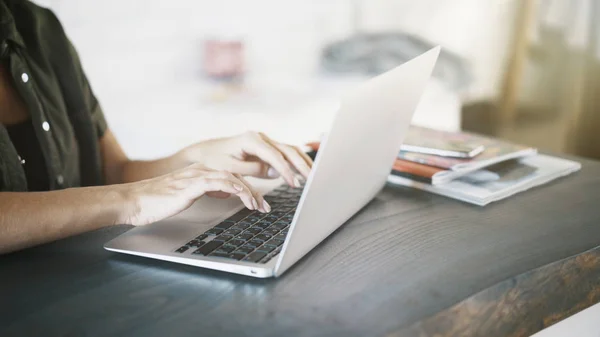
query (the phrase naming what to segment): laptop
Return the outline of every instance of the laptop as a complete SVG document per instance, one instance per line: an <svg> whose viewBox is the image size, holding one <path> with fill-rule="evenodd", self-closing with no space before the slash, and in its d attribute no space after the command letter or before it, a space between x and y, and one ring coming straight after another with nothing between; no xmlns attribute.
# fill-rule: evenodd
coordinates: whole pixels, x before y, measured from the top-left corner
<svg viewBox="0 0 600 337"><path fill-rule="evenodd" d="M245 208L235 197L225 200L201 198L187 211L177 216L145 226L137 227L106 243L105 248L111 251L261 278L280 276L374 198L384 186L408 129L414 113L430 77L440 51L438 46L388 72L370 79L341 98L341 102L330 129L322 141L309 176L301 188L292 188L282 184L282 180L268 181L251 180L272 207L272 212L265 214Z"/></svg>

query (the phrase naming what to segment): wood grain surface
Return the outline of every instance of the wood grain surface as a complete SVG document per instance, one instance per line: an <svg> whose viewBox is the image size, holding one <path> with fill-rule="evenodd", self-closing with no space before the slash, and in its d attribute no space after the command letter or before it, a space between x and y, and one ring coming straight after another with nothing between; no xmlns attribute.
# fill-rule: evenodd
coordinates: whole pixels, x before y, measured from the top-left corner
<svg viewBox="0 0 600 337"><path fill-rule="evenodd" d="M389 337L412 336L511 336L515 337L529 336L599 302L600 302L600 247L589 251L537 269L509 279L474 295L454 306L415 324L409 328L390 334Z"/></svg>
<svg viewBox="0 0 600 337"><path fill-rule="evenodd" d="M372 336L448 336L452 335L523 336L533 333L598 301L598 251L594 249L600 245L600 163L580 159L584 165L581 172L483 208L410 189L387 186L372 202L279 279L260 280L148 259L111 253L101 249L104 243L128 229L118 226L0 257L0 336Z"/></svg>

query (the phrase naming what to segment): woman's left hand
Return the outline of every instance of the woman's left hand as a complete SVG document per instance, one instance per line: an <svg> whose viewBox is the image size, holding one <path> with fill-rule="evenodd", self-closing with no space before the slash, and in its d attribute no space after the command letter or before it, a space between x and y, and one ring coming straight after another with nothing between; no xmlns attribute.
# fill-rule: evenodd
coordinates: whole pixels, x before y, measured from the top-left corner
<svg viewBox="0 0 600 337"><path fill-rule="evenodd" d="M308 177L312 164L311 158L297 147L277 142L261 133L253 132L249 132L236 136L205 141L185 148L180 154L187 163L199 163L210 169L229 172L246 176L252 176L262 178L276 178L280 176L290 185L296 187L300 186L295 172L300 173L304 178Z"/></svg>

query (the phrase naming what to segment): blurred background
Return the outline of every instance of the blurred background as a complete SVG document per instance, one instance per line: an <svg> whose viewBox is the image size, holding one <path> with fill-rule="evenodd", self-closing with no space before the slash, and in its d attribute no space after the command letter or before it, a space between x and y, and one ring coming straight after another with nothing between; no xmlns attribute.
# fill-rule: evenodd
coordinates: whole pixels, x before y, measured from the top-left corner
<svg viewBox="0 0 600 337"><path fill-rule="evenodd" d="M264 131L276 139L296 144L318 139L332 120L340 95L370 77L402 63L435 45L442 45L443 51L432 81L421 102L412 123L437 129L474 131L537 147L542 150L600 158L600 5L598 0L276 0L102 0L36 0L40 4L54 10L80 54L85 69L110 125L130 157L148 159L169 154L186 145L203 139L239 133L248 130Z"/></svg>

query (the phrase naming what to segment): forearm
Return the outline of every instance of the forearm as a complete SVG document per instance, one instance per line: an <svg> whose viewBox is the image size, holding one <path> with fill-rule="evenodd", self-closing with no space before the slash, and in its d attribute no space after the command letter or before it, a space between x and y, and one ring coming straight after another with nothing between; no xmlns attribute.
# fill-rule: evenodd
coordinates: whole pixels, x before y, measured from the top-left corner
<svg viewBox="0 0 600 337"><path fill-rule="evenodd" d="M0 254L10 252L108 226L121 222L131 206L123 186L103 186L95 187L77 188L47 192L29 192L25 193L7 192L0 193Z"/></svg>
<svg viewBox="0 0 600 337"><path fill-rule="evenodd" d="M179 152L169 157L151 161L128 161L122 165L122 183L133 182L148 179L160 176L188 166L193 163L187 161L183 152Z"/></svg>
<svg viewBox="0 0 600 337"><path fill-rule="evenodd" d="M103 168L105 177L106 185L118 184L132 182L149 179L163 175L192 164L186 158L185 149L171 156L162 159L150 161L140 161L130 160L126 155L112 132L108 128L101 139L99 144L101 149L104 166Z"/></svg>

